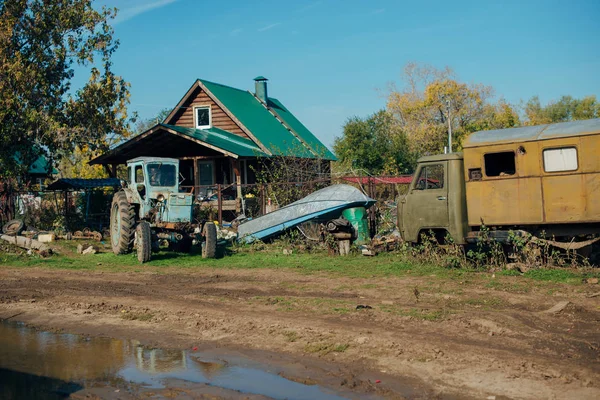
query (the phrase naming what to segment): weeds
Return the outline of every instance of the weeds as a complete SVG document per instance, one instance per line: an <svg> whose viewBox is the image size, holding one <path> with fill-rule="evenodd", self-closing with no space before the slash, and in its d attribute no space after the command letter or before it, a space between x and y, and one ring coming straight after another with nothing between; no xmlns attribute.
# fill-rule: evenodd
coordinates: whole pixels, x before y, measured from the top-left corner
<svg viewBox="0 0 600 400"><path fill-rule="evenodd" d="M333 352L340 353L344 352L351 346L348 344L343 344L335 343L337 344L329 343L309 343L304 348L305 352L310 353L317 353L321 355L326 355Z"/></svg>

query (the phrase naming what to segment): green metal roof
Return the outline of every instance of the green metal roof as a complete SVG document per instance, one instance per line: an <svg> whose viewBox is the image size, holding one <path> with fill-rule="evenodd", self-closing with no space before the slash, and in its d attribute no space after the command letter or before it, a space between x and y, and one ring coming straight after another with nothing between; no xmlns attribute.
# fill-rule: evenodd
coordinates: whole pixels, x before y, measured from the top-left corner
<svg viewBox="0 0 600 400"><path fill-rule="evenodd" d="M290 156L308 158L325 158L335 160L335 156L327 150L326 155L323 156L325 146L286 109L277 100L270 98L269 105L274 106L273 113L250 92L234 88L220 84L200 79L200 81L254 136L258 141L274 155ZM275 115L281 112L280 121Z"/></svg>
<svg viewBox="0 0 600 400"><path fill-rule="evenodd" d="M329 160L337 160L334 154L309 130L278 100L274 98L269 97L269 108L273 111L306 143L317 153L318 157Z"/></svg>
<svg viewBox="0 0 600 400"><path fill-rule="evenodd" d="M37 174L38 175L45 175L58 174L58 171L52 166L50 164L48 160L44 155L40 155L29 167L27 173L31 175ZM17 163L22 164L23 162L21 158L21 154L17 152L14 157Z"/></svg>
<svg viewBox="0 0 600 400"><path fill-rule="evenodd" d="M208 129L196 129L160 123L158 125L172 130L189 137L206 143L239 156L250 157L266 156L266 154L252 141L221 129L213 127Z"/></svg>

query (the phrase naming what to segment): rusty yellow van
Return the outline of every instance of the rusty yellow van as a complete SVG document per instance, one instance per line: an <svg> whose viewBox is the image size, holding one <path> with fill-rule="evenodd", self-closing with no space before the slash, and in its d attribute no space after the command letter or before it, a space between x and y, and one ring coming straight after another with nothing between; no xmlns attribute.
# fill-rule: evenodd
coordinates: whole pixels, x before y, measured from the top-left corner
<svg viewBox="0 0 600 400"><path fill-rule="evenodd" d="M481 225L489 226L497 239L506 238L509 231L522 230L538 236L542 234L566 241L586 235L600 235L600 118L580 121L476 132L469 136L463 146L463 152L423 157L419 159L414 178L407 194L400 199L398 210L399 229L404 240L416 242L421 234L431 231L440 236L450 234L455 242L463 244L477 240Z"/></svg>

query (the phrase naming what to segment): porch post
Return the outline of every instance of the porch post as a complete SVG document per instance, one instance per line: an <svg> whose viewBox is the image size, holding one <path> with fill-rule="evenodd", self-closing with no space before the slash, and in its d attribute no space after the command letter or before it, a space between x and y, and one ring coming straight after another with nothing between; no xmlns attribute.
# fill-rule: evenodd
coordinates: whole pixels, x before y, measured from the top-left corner
<svg viewBox="0 0 600 400"><path fill-rule="evenodd" d="M241 180L240 165L239 160L235 159L231 159L231 161L236 179L237 198L236 205L236 211L238 214L241 210L242 194Z"/></svg>
<svg viewBox="0 0 600 400"><path fill-rule="evenodd" d="M193 167L194 175L193 184L194 188L193 189L193 194L194 192L196 197L199 193L199 188L196 192L196 187L199 186L199 180L198 159L196 156L194 159L193 157Z"/></svg>

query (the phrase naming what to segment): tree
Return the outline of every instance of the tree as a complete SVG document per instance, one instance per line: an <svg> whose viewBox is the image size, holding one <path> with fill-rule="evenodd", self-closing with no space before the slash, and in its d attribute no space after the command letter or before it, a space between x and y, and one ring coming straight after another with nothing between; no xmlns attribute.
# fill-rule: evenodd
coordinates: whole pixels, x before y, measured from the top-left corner
<svg viewBox="0 0 600 400"><path fill-rule="evenodd" d="M113 38L113 30L108 22L116 15L116 9L95 10L92 6L92 0L13 0L0 2L0 170L4 176L17 175L43 151L49 159L71 154L76 149L88 149L93 152L108 150L111 142L129 135L129 125L132 120L127 113L126 107L129 102L129 84L112 72L111 57L118 47L118 41ZM72 88L72 82L76 66L79 74L89 72L89 79L81 88ZM22 158L21 162L16 161L15 154Z"/></svg>
<svg viewBox="0 0 600 400"><path fill-rule="evenodd" d="M398 174L411 172L414 164L415 159L410 151L407 138L391 115L386 110L382 110L365 118L355 117L348 119L343 128L343 135L335 139L334 150L339 161L341 168L347 170L353 170L358 173L381 174Z"/></svg>
<svg viewBox="0 0 600 400"><path fill-rule="evenodd" d="M600 104L594 95L580 99L576 99L571 96L563 96L557 101L550 102L546 106L542 106L538 96L533 96L530 100L525 103L524 110L527 118L526 125L533 125L589 119L600 117Z"/></svg>
<svg viewBox="0 0 600 400"><path fill-rule="evenodd" d="M136 124L136 128L135 130L137 134L142 133L159 123L162 123L171 112L173 110L169 108L165 108L159 111L155 117L142 120L139 120Z"/></svg>
<svg viewBox="0 0 600 400"><path fill-rule="evenodd" d="M493 91L491 87L478 84L466 84L458 81L453 71L449 67L439 70L427 65L423 66L411 62L404 69L403 79L407 85L399 91L393 84L390 88L387 104L387 110L395 118L401 129L407 135L412 151L421 154L441 153L448 142L448 136L451 128L453 143L453 151L460 150L465 137L472 132L483 129L512 127L519 123L516 111L507 103L501 100L497 103L492 103Z"/></svg>

